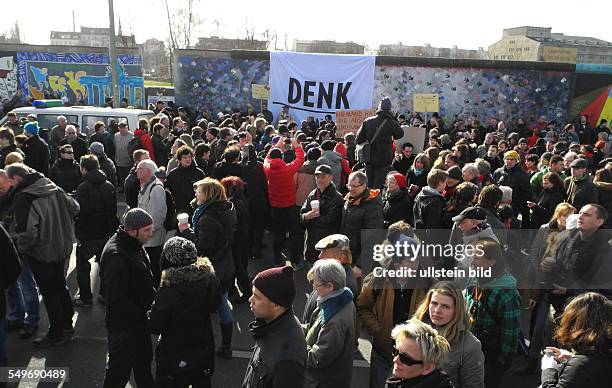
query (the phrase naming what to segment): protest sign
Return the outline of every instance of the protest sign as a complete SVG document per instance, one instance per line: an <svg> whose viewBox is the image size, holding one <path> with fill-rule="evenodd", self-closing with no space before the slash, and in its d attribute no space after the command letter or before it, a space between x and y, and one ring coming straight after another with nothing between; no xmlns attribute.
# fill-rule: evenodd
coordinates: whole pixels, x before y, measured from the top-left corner
<svg viewBox="0 0 612 388"><path fill-rule="evenodd" d="M269 98L269 89L268 85L258 84L251 84L252 90L252 98L255 99L264 100L268 100Z"/></svg>
<svg viewBox="0 0 612 388"><path fill-rule="evenodd" d="M343 137L347 133L351 132L356 133L365 119L372 116L376 114L376 109L363 109L359 110L336 110L336 137Z"/></svg>
<svg viewBox="0 0 612 388"><path fill-rule="evenodd" d="M401 151L403 144L408 142L413 144L413 154L417 154L423 151L424 142L426 129L419 127L411 127L404 125L401 127L404 133L404 136L396 141L396 153L402 152Z"/></svg>
<svg viewBox="0 0 612 388"><path fill-rule="evenodd" d="M439 94L413 94L413 111L421 113L430 112L439 112Z"/></svg>
<svg viewBox="0 0 612 388"><path fill-rule="evenodd" d="M269 78L270 94L268 109L277 117L283 105L288 105L293 119L298 123L310 116L322 120L326 114L335 115L336 110L371 109L374 83L375 57L360 55L343 55L313 54L290 52L270 52L270 74Z"/></svg>

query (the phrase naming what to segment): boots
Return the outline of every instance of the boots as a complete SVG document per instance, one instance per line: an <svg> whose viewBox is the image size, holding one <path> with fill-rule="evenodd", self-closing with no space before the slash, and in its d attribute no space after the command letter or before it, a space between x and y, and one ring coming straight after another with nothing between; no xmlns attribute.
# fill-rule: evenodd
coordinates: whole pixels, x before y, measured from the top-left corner
<svg viewBox="0 0 612 388"><path fill-rule="evenodd" d="M221 344L216 353L218 356L224 359L232 359L232 352L231 345L233 330L233 322L228 323L220 323L222 339Z"/></svg>

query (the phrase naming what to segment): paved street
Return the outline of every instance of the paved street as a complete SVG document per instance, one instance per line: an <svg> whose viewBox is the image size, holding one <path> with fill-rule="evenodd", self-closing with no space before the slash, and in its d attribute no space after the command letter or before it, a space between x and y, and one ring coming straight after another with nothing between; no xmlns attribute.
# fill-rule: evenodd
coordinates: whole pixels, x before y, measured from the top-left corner
<svg viewBox="0 0 612 388"><path fill-rule="evenodd" d="M35 368L48 367L70 367L70 381L62 385L54 384L36 384L23 382L12 387L52 387L56 386L81 388L86 387L102 387L106 357L106 332L104 326L104 307L96 302L93 308L76 310L74 324L76 331L73 341L62 346L43 350L34 349L30 340L19 340L14 332L8 335L7 344L10 366ZM217 358L216 370L213 381L213 386L231 388L240 386L253 342L248 330L248 323L253 319L248 304L232 306L236 323L233 342L235 358L230 362ZM368 388L368 363L371 346L366 336L363 332L359 344L360 355L354 363L352 388ZM301 317L307 294L312 288L305 279L305 271L297 273L296 280L298 292L295 304L297 315ZM525 387L537 387L536 377L528 378L508 374L501 388L520 386ZM264 252L265 258L250 262L251 275L272 264L271 248ZM76 282L75 257L73 252L67 270L67 278L71 293L75 294L77 289ZM95 292L98 288L97 264L93 263L92 274ZM41 304L42 328L47 326L46 315L43 304ZM220 337L216 314L213 318L217 341ZM267 234L266 240L271 247L271 235ZM40 329L39 334L45 333Z"/></svg>

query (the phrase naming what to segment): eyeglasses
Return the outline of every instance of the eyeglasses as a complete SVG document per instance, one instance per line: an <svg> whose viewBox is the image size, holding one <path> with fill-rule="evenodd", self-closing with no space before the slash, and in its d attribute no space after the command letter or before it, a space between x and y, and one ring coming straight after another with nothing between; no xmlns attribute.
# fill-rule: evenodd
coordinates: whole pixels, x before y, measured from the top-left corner
<svg viewBox="0 0 612 388"><path fill-rule="evenodd" d="M421 365L425 363L421 360L416 360L409 356L403 353L399 352L399 351L394 345L392 353L393 357L394 358L399 355L399 359L401 363L407 366L417 365Z"/></svg>
<svg viewBox="0 0 612 388"><path fill-rule="evenodd" d="M65 154L73 154L73 151L63 151L60 153Z"/></svg>
<svg viewBox="0 0 612 388"><path fill-rule="evenodd" d="M318 283L318 284L313 282L313 289L315 289L315 290L319 288L320 287L325 286L325 284L323 283Z"/></svg>
<svg viewBox="0 0 612 388"><path fill-rule="evenodd" d="M345 186L349 189L356 189L364 185L362 184L356 185L352 185L348 184Z"/></svg>

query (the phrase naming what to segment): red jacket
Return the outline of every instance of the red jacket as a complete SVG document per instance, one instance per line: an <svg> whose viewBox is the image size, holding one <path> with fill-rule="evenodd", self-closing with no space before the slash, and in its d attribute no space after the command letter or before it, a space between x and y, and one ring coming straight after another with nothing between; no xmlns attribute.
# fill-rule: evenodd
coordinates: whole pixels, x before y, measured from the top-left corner
<svg viewBox="0 0 612 388"><path fill-rule="evenodd" d="M280 158L270 159L269 152L264 161L264 171L268 180L268 193L270 206L278 208L286 208L295 206L296 202L296 190L294 176L304 163L304 154L302 146L295 148L296 159L292 162L287 164Z"/></svg>
<svg viewBox="0 0 612 388"><path fill-rule="evenodd" d="M352 171L348 162L347 157L347 149L344 143L338 142L333 150L338 153L342 156L341 165L342 163L341 180L341 185L345 185L347 183L348 177Z"/></svg>
<svg viewBox="0 0 612 388"><path fill-rule="evenodd" d="M149 152L149 158L155 162L156 162L156 158L154 149L150 135L145 132L145 131L141 129L137 129L133 132L135 137L140 137L143 146L145 150Z"/></svg>

